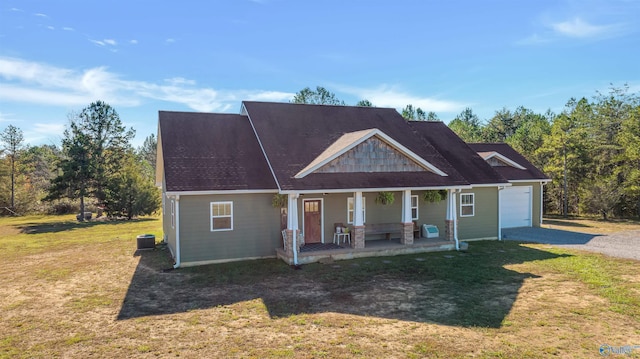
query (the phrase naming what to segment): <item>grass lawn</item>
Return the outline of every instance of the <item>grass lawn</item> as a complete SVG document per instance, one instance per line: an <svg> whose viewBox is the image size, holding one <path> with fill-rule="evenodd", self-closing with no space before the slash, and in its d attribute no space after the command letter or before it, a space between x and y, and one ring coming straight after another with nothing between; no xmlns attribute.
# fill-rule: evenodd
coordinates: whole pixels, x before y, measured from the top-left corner
<svg viewBox="0 0 640 359"><path fill-rule="evenodd" d="M382 257L306 265L297 271L275 259L223 264L173 270L167 249L159 244L155 250L136 253L136 234L151 233L161 239L161 225L158 217L131 221L77 223L73 217L35 217L0 218L0 248L4 261L0 274L0 357L23 358L84 357L279 358L471 358L534 358L545 357L578 358L600 357L599 346L640 345L640 262L606 257L602 255L507 241L472 242L467 252L445 252L389 257ZM640 357L639 348L630 357Z"/></svg>

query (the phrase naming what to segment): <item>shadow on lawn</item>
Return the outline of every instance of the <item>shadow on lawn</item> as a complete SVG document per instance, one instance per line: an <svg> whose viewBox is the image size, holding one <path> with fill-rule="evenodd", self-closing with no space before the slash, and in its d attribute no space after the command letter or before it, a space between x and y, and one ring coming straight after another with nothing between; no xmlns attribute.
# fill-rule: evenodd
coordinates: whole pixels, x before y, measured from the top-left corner
<svg viewBox="0 0 640 359"><path fill-rule="evenodd" d="M98 218L96 219L83 222L72 220L61 222L62 221L57 221L49 223L28 223L17 226L21 233L31 234L54 233L97 226L110 225L115 225L130 222L123 220L111 220ZM147 218L141 218L139 219L134 219L131 221L141 222L152 221L155 219Z"/></svg>
<svg viewBox="0 0 640 359"><path fill-rule="evenodd" d="M173 270L165 270L171 266L167 250L163 248L140 253L140 262L134 274L118 316L119 320L146 316L177 313L228 305L240 305L246 301L261 299L272 318L294 315L330 312L421 322L428 322L467 327L472 326L498 328L511 309L525 279L538 277L529 273L521 273L504 268L504 265L557 258L561 256L545 251L524 247L515 242L474 242L467 253L443 252L392 257L367 258L323 264L304 265L302 270L294 270L278 260L247 261Z"/></svg>

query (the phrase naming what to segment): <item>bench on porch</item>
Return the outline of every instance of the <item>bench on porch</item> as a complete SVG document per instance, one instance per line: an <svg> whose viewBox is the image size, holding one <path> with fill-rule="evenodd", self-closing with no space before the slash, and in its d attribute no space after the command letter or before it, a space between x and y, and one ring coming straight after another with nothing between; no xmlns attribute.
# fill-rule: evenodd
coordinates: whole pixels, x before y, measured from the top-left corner
<svg viewBox="0 0 640 359"><path fill-rule="evenodd" d="M368 235L385 234L387 240L391 239L391 234L398 234L401 238L402 234L402 227L401 223L376 223L372 224L365 224L365 237Z"/></svg>

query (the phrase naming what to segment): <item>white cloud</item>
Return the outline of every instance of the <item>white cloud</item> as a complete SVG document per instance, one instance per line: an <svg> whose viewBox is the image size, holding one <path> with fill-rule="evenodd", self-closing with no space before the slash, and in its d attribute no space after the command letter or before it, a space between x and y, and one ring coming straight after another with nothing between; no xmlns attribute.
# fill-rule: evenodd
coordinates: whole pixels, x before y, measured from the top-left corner
<svg viewBox="0 0 640 359"><path fill-rule="evenodd" d="M17 8L14 7L10 9L11 11L18 12L25 12L21 9Z"/></svg>
<svg viewBox="0 0 640 359"><path fill-rule="evenodd" d="M47 29L51 30L55 30L55 27L51 26L47 26Z"/></svg>
<svg viewBox="0 0 640 359"><path fill-rule="evenodd" d="M206 112L225 111L239 105L239 101L247 99L277 101L284 101L292 98L294 94L282 92L253 90L232 90L224 91L197 86L195 81L179 77L168 79L159 84L149 82L126 80L104 67L96 67L80 71L55 67L50 65L13 58L0 58L0 101L73 107L85 105L99 98L115 106L135 107L148 100L157 100L182 104L194 110Z"/></svg>
<svg viewBox="0 0 640 359"><path fill-rule="evenodd" d="M173 77L175 78L165 79L164 81L169 84L172 85L195 85L196 83L196 81L195 80L191 80L180 77Z"/></svg>
<svg viewBox="0 0 640 359"><path fill-rule="evenodd" d="M617 26L611 25L592 25L578 17L569 20L550 24L550 27L557 33L565 36L582 38L598 36L606 34L615 28Z"/></svg>
<svg viewBox="0 0 640 359"><path fill-rule="evenodd" d="M243 100L258 101L278 102L291 100L295 95L295 93L284 92L274 91L256 91L254 92L247 92L242 98Z"/></svg>
<svg viewBox="0 0 640 359"><path fill-rule="evenodd" d="M166 38L166 43L175 43L176 41L176 40L172 38L168 38L167 40Z"/></svg>
<svg viewBox="0 0 640 359"><path fill-rule="evenodd" d="M516 41L516 45L536 45L548 43L560 40L564 38L585 39L592 39L599 40L624 35L634 30L625 23L614 23L603 25L597 25L590 23L579 17L575 17L564 21L543 21L544 29L520 40Z"/></svg>
<svg viewBox="0 0 640 359"><path fill-rule="evenodd" d="M134 45L137 44L138 44L138 40L133 39L129 41L129 43Z"/></svg>
<svg viewBox="0 0 640 359"><path fill-rule="evenodd" d="M41 13L35 13L34 16L46 18L48 18L48 15Z"/></svg>
<svg viewBox="0 0 640 359"><path fill-rule="evenodd" d="M75 29L71 27L63 27L62 29L66 31L75 31Z"/></svg>
<svg viewBox="0 0 640 359"><path fill-rule="evenodd" d="M117 41L112 39L107 39L99 40L89 39L89 41L99 46L103 47L110 46L114 47L117 46Z"/></svg>
<svg viewBox="0 0 640 359"><path fill-rule="evenodd" d="M410 94L402 90L395 86L382 85L375 88L363 88L343 87L339 88L341 92L349 93L362 99L367 99L376 106L381 107L392 107L398 109L403 109L406 105L411 104L415 107L419 107L425 111L444 112L457 112L464 108L464 104L455 101L443 100L427 97L423 97Z"/></svg>
<svg viewBox="0 0 640 359"><path fill-rule="evenodd" d="M4 113L0 112L0 123L3 122L9 122L14 120L13 115L13 114L8 113Z"/></svg>

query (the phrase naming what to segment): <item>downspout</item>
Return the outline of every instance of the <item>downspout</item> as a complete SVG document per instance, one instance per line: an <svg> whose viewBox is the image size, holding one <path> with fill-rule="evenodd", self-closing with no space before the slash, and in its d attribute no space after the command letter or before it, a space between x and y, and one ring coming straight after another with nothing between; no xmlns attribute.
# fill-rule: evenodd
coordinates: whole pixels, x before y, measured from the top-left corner
<svg viewBox="0 0 640 359"><path fill-rule="evenodd" d="M455 247L456 251L459 251L460 249L457 230L457 215L458 217L456 202L457 202L456 197L456 193L461 192L461 190L459 189L453 189L455 190L451 190L450 201L450 207L452 212L453 228L453 238L455 242Z"/></svg>
<svg viewBox="0 0 640 359"><path fill-rule="evenodd" d="M539 223L539 227L542 227L543 221L543 208L544 200L543 202L544 192L544 185L547 183L543 181L541 181L540 184L540 212Z"/></svg>
<svg viewBox="0 0 640 359"><path fill-rule="evenodd" d="M498 241L502 241L501 224L501 194L503 190L506 187L502 186L498 186Z"/></svg>
<svg viewBox="0 0 640 359"><path fill-rule="evenodd" d="M180 237L180 219L179 221L180 215L179 217L180 210L179 212L180 204L179 206L180 200L180 196L176 194L175 205L175 220L176 242L176 254L175 263L173 267L174 269L179 267L181 263Z"/></svg>

